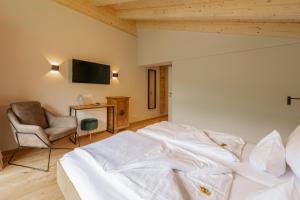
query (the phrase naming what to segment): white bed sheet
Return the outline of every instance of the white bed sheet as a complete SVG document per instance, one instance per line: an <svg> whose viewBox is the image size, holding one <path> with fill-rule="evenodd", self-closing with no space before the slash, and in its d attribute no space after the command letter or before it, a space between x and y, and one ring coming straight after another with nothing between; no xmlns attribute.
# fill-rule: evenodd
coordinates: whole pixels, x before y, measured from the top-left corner
<svg viewBox="0 0 300 200"><path fill-rule="evenodd" d="M78 193L81 198L86 197L90 200L140 200L136 195L131 193L122 185L118 185L119 182L114 180L110 175L103 170L97 170L89 165L86 165L77 155L70 151L64 158L59 161L66 174Z"/></svg>
<svg viewBox="0 0 300 200"><path fill-rule="evenodd" d="M99 170L95 171L95 169L83 164L80 159L76 158L76 155L71 152L66 156L60 162L66 173L69 178L78 192L80 196L84 193L84 196L88 195L90 200L101 197L101 199L106 200L108 199L113 200L138 200L139 198L134 193L130 193L127 188L122 188L125 186L116 184L116 183L111 176L103 171ZM258 183L244 177L238 174L234 173L234 180L233 182L229 200L242 200L252 193L256 193L256 192L267 188L267 186ZM249 155L251 151L254 146L253 144L246 144L246 145L243 151L242 158L243 161L247 160ZM90 193L92 187L94 187L94 191L97 191L97 194Z"/></svg>
<svg viewBox="0 0 300 200"><path fill-rule="evenodd" d="M222 164L232 169L235 173L236 174L242 176L262 185L269 187L272 187L276 185L280 184L289 180L295 175L293 173L288 167L285 174L279 177L276 177L266 172L263 172L258 170L250 164L249 160L249 156L252 150L255 146L254 144L248 143L247 143L244 148L242 157L241 162L229 163L227 161L227 163L220 161Z"/></svg>
<svg viewBox="0 0 300 200"><path fill-rule="evenodd" d="M230 199L231 200L242 200L244 199L251 194L264 189L268 187L266 186L250 180L236 173L234 173L234 178L231 190ZM251 151L254 147L256 145L249 143L247 143L244 148L243 150L242 157L242 162L243 162L247 161Z"/></svg>
<svg viewBox="0 0 300 200"><path fill-rule="evenodd" d="M230 200L243 200L251 194L255 194L269 188L268 184L273 186L287 181L291 179L294 175L288 167L285 174L279 178L275 177L271 178L265 172L263 175L252 169L252 167L249 162L249 156L252 150L255 146L255 144L247 143L243 149L242 160L241 164L237 164L236 166L232 167L237 170L239 174L235 173L234 180L232 186L230 197Z"/></svg>

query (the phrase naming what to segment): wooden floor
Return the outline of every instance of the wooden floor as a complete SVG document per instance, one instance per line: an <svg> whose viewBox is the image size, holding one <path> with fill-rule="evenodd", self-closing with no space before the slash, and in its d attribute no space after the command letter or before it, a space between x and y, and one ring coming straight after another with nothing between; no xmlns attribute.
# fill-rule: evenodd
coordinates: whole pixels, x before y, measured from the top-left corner
<svg viewBox="0 0 300 200"><path fill-rule="evenodd" d="M25 200L31 199L38 200L60 200L64 199L64 198L56 182L56 163L63 155L70 150L53 150L51 155L50 170L48 173L24 168L10 165L6 165L6 166L0 173L0 200L20 199ZM47 161L47 150L22 150L16 158L16 162L21 164L30 165L41 168L46 167ZM128 129L135 131L138 129L157 122L167 120L167 117L160 117L153 119L144 121L132 124ZM112 134L108 132L103 132L92 135L92 143L112 136ZM68 139L64 139L55 144L55 147L74 147L73 143L70 143ZM84 136L80 138L81 145L89 144L89 137ZM5 164L10 153L6 153L4 156Z"/></svg>

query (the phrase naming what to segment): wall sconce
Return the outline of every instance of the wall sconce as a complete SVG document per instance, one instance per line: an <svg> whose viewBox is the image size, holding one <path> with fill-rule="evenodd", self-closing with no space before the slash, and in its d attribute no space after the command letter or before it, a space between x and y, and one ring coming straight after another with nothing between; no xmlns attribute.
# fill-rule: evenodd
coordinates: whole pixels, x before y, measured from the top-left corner
<svg viewBox="0 0 300 200"><path fill-rule="evenodd" d="M119 75L118 73L112 73L112 77L115 79L117 79Z"/></svg>
<svg viewBox="0 0 300 200"><path fill-rule="evenodd" d="M287 98L287 105L291 105L291 101L294 100L300 100L300 98L297 98L289 96Z"/></svg>
<svg viewBox="0 0 300 200"><path fill-rule="evenodd" d="M52 65L51 67L51 71L54 72L59 72L59 65Z"/></svg>

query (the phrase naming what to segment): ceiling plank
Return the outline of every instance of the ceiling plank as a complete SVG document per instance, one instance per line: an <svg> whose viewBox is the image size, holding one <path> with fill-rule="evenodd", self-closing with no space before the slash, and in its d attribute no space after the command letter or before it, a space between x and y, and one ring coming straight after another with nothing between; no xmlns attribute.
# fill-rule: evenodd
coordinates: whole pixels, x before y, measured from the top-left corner
<svg viewBox="0 0 300 200"><path fill-rule="evenodd" d="M203 4L209 4L213 2L220 2L225 0L137 0L139 1L132 2L128 2L120 4L113 5L114 8L118 10L136 9L149 8L167 7L174 6L184 5Z"/></svg>
<svg viewBox="0 0 300 200"><path fill-rule="evenodd" d="M118 18L116 11L114 9L103 7L98 7L93 4L95 3L90 0L53 0L56 2L70 8L79 12L83 14L91 17L104 23L112 26L116 28L132 35L137 36L136 22L132 21L124 20Z"/></svg>
<svg viewBox="0 0 300 200"><path fill-rule="evenodd" d="M245 1L235 0L228 1L213 1L210 3L206 3L189 5L188 3L185 5L169 6L163 7L149 8L118 10L118 16L123 19L138 20L214 20L218 21L222 20L231 21L245 21L268 22L300 22L300 0L275 0L271 1L261 0L243 0Z"/></svg>
<svg viewBox="0 0 300 200"><path fill-rule="evenodd" d="M98 6L107 6L116 4L120 4L129 2L133 2L137 0L93 0L95 5Z"/></svg>
<svg viewBox="0 0 300 200"><path fill-rule="evenodd" d="M141 21L137 23L138 29L155 29L170 30L183 31L202 32L209 33L232 34L255 35L259 36L282 37L296 38L300 38L300 23L272 23L250 22L226 22L222 21L216 22L186 21Z"/></svg>

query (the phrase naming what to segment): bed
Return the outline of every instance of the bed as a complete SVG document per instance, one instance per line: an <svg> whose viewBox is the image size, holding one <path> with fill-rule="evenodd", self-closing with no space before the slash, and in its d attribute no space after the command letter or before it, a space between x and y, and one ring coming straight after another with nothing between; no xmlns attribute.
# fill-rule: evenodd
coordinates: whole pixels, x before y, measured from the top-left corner
<svg viewBox="0 0 300 200"><path fill-rule="evenodd" d="M194 136L198 138L197 130L190 127L184 127L182 130L178 131L182 127L172 124L171 128L167 122L163 122L137 131L138 134L128 131L120 133L106 140L76 149L62 157L57 164L57 182L66 199L99 199L124 200L128 199L132 200L137 199L168 199L167 195L175 195L170 199L220 199L239 200L275 185L282 183L294 176L289 168L283 177L277 178L271 177L265 174L249 173L249 167L247 162L250 154L255 145L250 143L243 143L243 141L237 141L241 144L236 150L240 153L239 157L241 162L231 162L234 156L224 161L222 157L229 156L222 153L224 148L219 148L208 146L207 141L203 143L200 137L201 143L195 141ZM172 194L168 193L165 189L159 189L157 192L166 193L166 196L158 196L149 198L149 195L142 193L146 198L141 198L141 192L130 186L131 182L128 182L121 177L122 181L118 178L115 178L116 174L126 175L127 170L145 169L149 170L149 162L151 166L151 170L147 171L151 175L153 169L166 165L165 157L160 165L156 165L158 159L161 163L160 157L153 162L152 154L158 149L161 153L161 148L156 141L163 141L163 144L175 144L177 150L178 146L186 152L185 146L175 142L185 140L188 145L188 156L191 150L193 155L198 153L193 148L193 142L195 146L204 145L201 154L205 162L219 170L224 170L221 174L221 179L217 179L215 175L205 176L204 180L211 178L221 183L212 187L213 188L224 189L217 198L212 198L209 192L215 193L210 187L207 194L206 188L199 188L200 192L203 198L199 197L192 198L179 196L173 192L182 188L174 189L172 183L167 182L163 184L171 188ZM169 135L175 133L174 129L178 132L188 132L192 133L187 137L183 138L179 138L178 133L170 138ZM150 184L150 188L155 177L146 183L139 182L140 173L138 176L134 176L133 180L141 184ZM128 149L132 149L132 144L137 144L141 143L144 145L136 145L135 149L124 156L124 154L117 151L124 152ZM176 163L172 165L172 169L182 169L182 163ZM144 155L133 162L128 157L132 156L136 158L140 155ZM183 161L186 155L182 156L176 152L175 158L179 157ZM217 155L222 154L221 158L209 152L216 151ZM227 173L227 169L231 170L232 174L222 175ZM148 149L146 153L143 153L144 149ZM203 174L201 174L199 179L203 178ZM166 134L169 138L163 138ZM168 153L167 159L171 158ZM145 159L146 154L150 156ZM206 156L210 159L205 160ZM144 137L136 137L141 135ZM93 153L98 150L98 153ZM142 187L144 192L145 187ZM221 167L219 169L219 162ZM190 139L190 135L193 135ZM173 162L173 160L168 161Z"/></svg>

